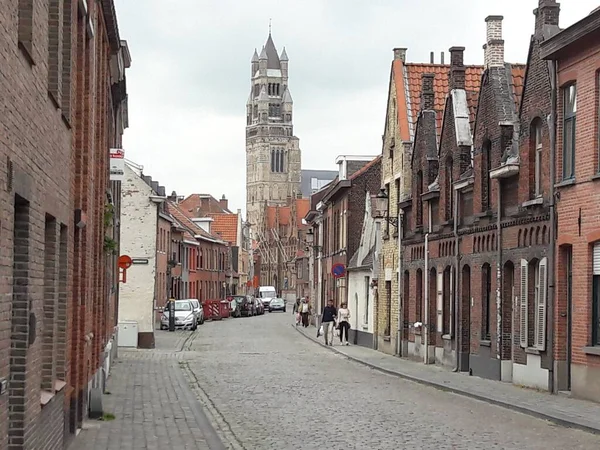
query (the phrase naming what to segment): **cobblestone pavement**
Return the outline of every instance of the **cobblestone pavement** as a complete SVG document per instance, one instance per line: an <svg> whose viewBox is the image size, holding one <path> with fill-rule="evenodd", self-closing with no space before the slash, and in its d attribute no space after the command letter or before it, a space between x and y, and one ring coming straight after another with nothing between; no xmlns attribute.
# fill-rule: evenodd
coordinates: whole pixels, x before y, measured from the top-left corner
<svg viewBox="0 0 600 450"><path fill-rule="evenodd" d="M292 314L273 313L257 317L228 320L200 327L188 344L189 351L185 352L181 365L188 379L228 448L249 450L324 449L397 450L407 448L432 449L600 449L600 436L559 426L543 420L476 400L412 382L371 369L309 341L290 327Z"/></svg>
<svg viewBox="0 0 600 450"><path fill-rule="evenodd" d="M157 350L119 350L119 361L113 367L107 388L110 394L104 396L104 411L114 415L114 420L96 421L87 421L82 431L68 450L122 450L139 449L156 450L169 449L226 450L190 388L181 369L182 361L188 357L186 346L193 334L187 330L175 333L163 332L157 335Z"/></svg>

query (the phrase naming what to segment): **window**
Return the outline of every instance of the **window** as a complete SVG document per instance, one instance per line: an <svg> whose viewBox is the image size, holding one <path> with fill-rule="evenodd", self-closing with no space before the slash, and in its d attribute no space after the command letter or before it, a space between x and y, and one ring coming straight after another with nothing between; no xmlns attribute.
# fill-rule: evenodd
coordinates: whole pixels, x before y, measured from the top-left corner
<svg viewBox="0 0 600 450"><path fill-rule="evenodd" d="M18 5L18 43L20 48L24 50L31 64L33 64L33 41L33 0L19 0Z"/></svg>
<svg viewBox="0 0 600 450"><path fill-rule="evenodd" d="M389 237L390 225L388 220L385 220L385 235L388 235ZM388 201L387 208L387 216L389 219L391 210L390 211L391 203L392 202ZM390 191L390 185L388 182L385 186L385 190L388 194Z"/></svg>
<svg viewBox="0 0 600 450"><path fill-rule="evenodd" d="M57 284L58 240L58 229L56 220L52 217L47 215L45 222L44 257L44 290L43 313L43 328L42 341L43 345L42 358L41 389L50 392L54 392L54 382L56 375L56 342L55 338L56 328L56 313L58 288Z"/></svg>
<svg viewBox="0 0 600 450"><path fill-rule="evenodd" d="M368 325L369 321L369 305L370 283L370 277L365 275L364 280L364 285L365 303L364 316L363 323Z"/></svg>
<svg viewBox="0 0 600 450"><path fill-rule="evenodd" d="M530 262L524 259L521 260L520 287L520 345L524 348L532 347L541 351L545 351L546 335L546 310L547 288L547 258L544 258L538 262L534 260ZM530 330L532 320L533 318L533 330Z"/></svg>
<svg viewBox="0 0 600 450"><path fill-rule="evenodd" d="M576 120L577 104L577 98L576 85L572 84L563 89L563 150L562 154L563 160L563 179L569 179L574 177L575 153Z"/></svg>
<svg viewBox="0 0 600 450"><path fill-rule="evenodd" d="M392 290L391 281L385 281L386 297L386 301L387 317L386 326L384 332L384 336L389 337L391 334L391 308Z"/></svg>
<svg viewBox="0 0 600 450"><path fill-rule="evenodd" d="M61 40L62 24L63 26L62 15L63 10L59 0L50 0L48 6L48 90L57 107L61 104L61 92L62 88L61 83L61 76L63 68L62 61L62 46L63 40Z"/></svg>
<svg viewBox="0 0 600 450"><path fill-rule="evenodd" d="M415 197L417 209L416 212L416 226L418 227L422 226L423 218L423 203L422 199L423 189L423 175L422 171L418 171L416 178L416 190Z"/></svg>
<svg viewBox="0 0 600 450"><path fill-rule="evenodd" d="M486 263L482 268L482 308L482 340L490 340L491 335L492 323L491 309L492 304L491 285L491 269L490 265Z"/></svg>
<svg viewBox="0 0 600 450"><path fill-rule="evenodd" d="M271 171L274 173L284 173L284 149L272 149L271 152Z"/></svg>
<svg viewBox="0 0 600 450"><path fill-rule="evenodd" d="M600 243L596 243L593 247L593 275L592 280L593 284L592 289L592 309L592 346L600 346Z"/></svg>
<svg viewBox="0 0 600 450"><path fill-rule="evenodd" d="M536 118L531 125L531 130L529 136L530 141L529 167L530 165L529 174L529 179L533 181L530 190L530 198L536 198L542 196L542 121L538 118Z"/></svg>
<svg viewBox="0 0 600 450"><path fill-rule="evenodd" d="M452 175L453 161L450 157L446 160L444 176L445 178L444 194L446 206L445 216L447 221L451 220L453 217L454 204L453 202L452 179Z"/></svg>

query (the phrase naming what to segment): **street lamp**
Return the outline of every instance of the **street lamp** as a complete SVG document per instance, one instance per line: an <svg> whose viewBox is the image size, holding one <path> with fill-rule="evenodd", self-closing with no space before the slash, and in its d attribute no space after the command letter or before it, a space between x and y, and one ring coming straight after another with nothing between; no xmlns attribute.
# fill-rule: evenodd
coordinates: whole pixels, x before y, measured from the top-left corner
<svg viewBox="0 0 600 450"><path fill-rule="evenodd" d="M382 188L375 198L375 207L373 213L373 218L378 219L383 219L396 228L398 224L398 218L394 217L389 217L388 213L389 209L389 197L386 191L386 189Z"/></svg>
<svg viewBox="0 0 600 450"><path fill-rule="evenodd" d="M310 228L307 232L305 237L306 239L306 243L309 245L313 244L314 240L314 232L312 228Z"/></svg>

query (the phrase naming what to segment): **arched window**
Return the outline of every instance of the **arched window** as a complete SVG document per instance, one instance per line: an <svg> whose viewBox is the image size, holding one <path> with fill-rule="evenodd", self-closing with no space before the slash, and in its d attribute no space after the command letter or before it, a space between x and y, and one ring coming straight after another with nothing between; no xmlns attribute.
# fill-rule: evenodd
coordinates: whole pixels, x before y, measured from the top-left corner
<svg viewBox="0 0 600 450"><path fill-rule="evenodd" d="M444 193L445 197L446 209L446 220L451 220L453 217L453 212L454 208L452 186L452 175L453 161L451 157L448 157L446 161L444 174L445 178L445 182Z"/></svg>
<svg viewBox="0 0 600 450"><path fill-rule="evenodd" d="M417 227L422 226L423 216L423 202L421 197L423 193L423 175L422 171L418 171L416 179L416 200L417 206L416 217L416 221Z"/></svg>

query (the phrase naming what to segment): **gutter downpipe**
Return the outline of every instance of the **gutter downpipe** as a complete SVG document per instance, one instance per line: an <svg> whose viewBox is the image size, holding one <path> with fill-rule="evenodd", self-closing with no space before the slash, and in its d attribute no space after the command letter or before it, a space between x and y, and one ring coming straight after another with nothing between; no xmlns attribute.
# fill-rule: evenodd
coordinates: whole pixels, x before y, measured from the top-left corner
<svg viewBox="0 0 600 450"><path fill-rule="evenodd" d="M547 340L549 343L549 389L552 394L556 393L554 367L555 363L554 352L554 313L555 283L555 252L556 236L555 189L556 167L555 169L556 147L556 121L557 99L556 91L557 87L557 61L548 61L550 77L551 93L551 112L548 120L550 135L550 200L549 206L550 212L550 245L548 255L549 262L548 283L547 327L548 333Z"/></svg>
<svg viewBox="0 0 600 450"><path fill-rule="evenodd" d="M501 179L497 179L497 212L496 231L497 237L496 241L498 250L497 249L496 298L497 322L496 344L497 346L497 358L500 362L500 378L502 381L502 361L503 325L503 313L502 290L502 277L503 275L502 252L501 214L502 210Z"/></svg>
<svg viewBox="0 0 600 450"><path fill-rule="evenodd" d="M454 198L453 209L454 224L453 225L453 231L455 242L455 276L453 276L453 296L452 303L454 318L453 332L455 337L455 365L454 372L460 372L460 360L462 340L462 330L459 329L461 309L459 303L462 292L459 293L460 280L461 275L460 266L460 251L458 229L458 191L454 188L452 194Z"/></svg>
<svg viewBox="0 0 600 450"><path fill-rule="evenodd" d="M429 291L430 290L429 281L429 230L425 235L425 283L424 289L425 293L425 315L424 320L422 317L423 324L422 326L425 332L424 337L425 337L424 341L425 346L424 357L424 364L429 364L429 333L430 329L429 318L430 314L429 313L430 306Z"/></svg>
<svg viewBox="0 0 600 450"><path fill-rule="evenodd" d="M397 228L398 232L398 281L397 279L398 287L398 320L397 343L397 356L402 357L402 339L404 327L404 309L403 292L404 288L403 283L403 259L402 243L401 243L403 235L403 211L399 207L397 216L398 224Z"/></svg>

